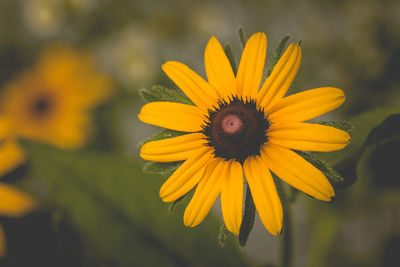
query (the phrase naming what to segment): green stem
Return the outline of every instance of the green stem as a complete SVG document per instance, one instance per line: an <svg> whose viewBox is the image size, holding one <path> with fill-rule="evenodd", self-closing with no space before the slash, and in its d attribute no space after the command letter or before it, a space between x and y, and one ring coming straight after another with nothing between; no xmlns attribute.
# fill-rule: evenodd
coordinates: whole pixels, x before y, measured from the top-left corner
<svg viewBox="0 0 400 267"><path fill-rule="evenodd" d="M281 180L274 175L273 175L276 186L282 203L283 209L283 215L284 219L282 232L280 238L280 249L279 266L284 267L288 267L292 266L293 262L293 234L292 229L291 206L291 199L288 195L288 192L284 188Z"/></svg>
<svg viewBox="0 0 400 267"><path fill-rule="evenodd" d="M327 259L333 241L337 233L338 227L340 223L340 216L331 209L326 209L326 206L325 209L315 208L314 211L315 216L313 224L313 229L311 242L309 251L308 260L307 266L314 267L323 266Z"/></svg>
<svg viewBox="0 0 400 267"><path fill-rule="evenodd" d="M280 237L280 266L283 267L288 267L292 266L293 260L292 262L293 248L292 243L293 245L292 225L291 210L290 203L286 203L286 212L284 212L285 223L284 223L283 227L283 231Z"/></svg>

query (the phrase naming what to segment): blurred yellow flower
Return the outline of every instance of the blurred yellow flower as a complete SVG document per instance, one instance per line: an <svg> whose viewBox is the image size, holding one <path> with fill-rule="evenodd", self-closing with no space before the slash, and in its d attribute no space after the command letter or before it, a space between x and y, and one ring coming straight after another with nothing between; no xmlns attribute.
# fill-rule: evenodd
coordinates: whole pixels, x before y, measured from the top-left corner
<svg viewBox="0 0 400 267"><path fill-rule="evenodd" d="M8 84L5 89L1 102L2 111L14 124L15 131L17 136L49 143L62 148L76 148L82 146L87 140L91 127L91 122L89 114L89 110L109 97L111 92L111 81L105 76L95 71L93 61L90 55L63 45L53 45L44 50L36 66Z"/></svg>
<svg viewBox="0 0 400 267"><path fill-rule="evenodd" d="M11 126L9 121L3 117L0 117L0 177L12 170L24 162L25 158L23 153L12 136ZM30 211L36 204L32 197L4 183L0 183L0 216L6 216L19 217ZM0 224L0 257L5 255L6 248L3 230Z"/></svg>

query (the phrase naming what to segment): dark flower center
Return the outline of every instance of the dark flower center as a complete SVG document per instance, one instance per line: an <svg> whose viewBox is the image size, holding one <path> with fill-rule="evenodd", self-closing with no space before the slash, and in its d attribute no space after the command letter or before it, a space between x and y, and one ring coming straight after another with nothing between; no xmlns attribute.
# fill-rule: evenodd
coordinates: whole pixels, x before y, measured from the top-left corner
<svg viewBox="0 0 400 267"><path fill-rule="evenodd" d="M32 113L36 116L43 116L47 114L52 108L52 105L50 97L46 95L40 95L33 101L32 106Z"/></svg>
<svg viewBox="0 0 400 267"><path fill-rule="evenodd" d="M228 101L223 100L218 102L218 106L212 110L208 110L209 114L203 126L203 132L207 137L207 145L213 147L215 156L228 160L233 159L242 163L250 156L260 155L261 146L268 140L266 133L270 125L264 113L263 109L258 108L254 100L244 100L236 96L231 96Z"/></svg>

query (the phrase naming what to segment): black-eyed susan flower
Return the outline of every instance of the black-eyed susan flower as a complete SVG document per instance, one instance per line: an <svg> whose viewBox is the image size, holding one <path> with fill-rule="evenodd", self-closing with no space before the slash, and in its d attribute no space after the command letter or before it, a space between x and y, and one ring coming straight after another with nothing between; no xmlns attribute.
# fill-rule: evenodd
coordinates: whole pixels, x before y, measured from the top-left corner
<svg viewBox="0 0 400 267"><path fill-rule="evenodd" d="M35 67L7 85L1 100L0 107L3 112L14 124L15 131L17 136L49 143L64 148L74 148L82 146L86 141L91 128L91 123L89 111L110 96L111 88L110 80L105 76L95 71L91 56L87 54L62 45L53 45L44 50L44 51Z"/></svg>
<svg viewBox="0 0 400 267"><path fill-rule="evenodd" d="M249 185L257 211L266 229L273 234L281 233L283 215L282 206L271 173L272 172L289 184L309 195L321 200L328 201L334 196L334 190L325 175L293 150L310 151L330 151L342 149L349 141L349 135L344 131L328 126L304 122L334 109L341 105L345 99L343 91L332 87L318 88L284 97L298 71L302 57L300 45L290 44L267 79L261 84L266 54L267 41L264 33L256 33L248 41L244 49L236 77L224 51L217 39L212 36L205 50L205 66L208 82L182 63L170 61L161 66L164 71L195 105L167 102L154 102L146 104L141 110L139 117L143 122L170 129L189 133L176 137L150 142L143 145L140 154L143 159L160 162L185 161L182 165L173 173L160 189L160 197L167 202L177 200L196 186L194 194L185 211L184 222L185 226L193 227L201 223L208 213L216 200L220 195L223 218L226 226L233 234L238 234L242 219L244 177Z"/></svg>

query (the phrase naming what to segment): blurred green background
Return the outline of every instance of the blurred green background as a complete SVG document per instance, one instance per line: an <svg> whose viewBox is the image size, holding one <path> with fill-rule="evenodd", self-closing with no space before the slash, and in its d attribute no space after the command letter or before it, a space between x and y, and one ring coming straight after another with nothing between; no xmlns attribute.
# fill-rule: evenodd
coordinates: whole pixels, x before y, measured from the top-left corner
<svg viewBox="0 0 400 267"><path fill-rule="evenodd" d="M342 107L322 118L348 120L353 124L352 143L345 150L321 156L337 168L351 186L342 190L338 189L336 200L324 204L300 194L293 208L295 233L294 266L394 266L399 262L400 240L399 172L400 130L400 111L400 2L395 0L335 1L330 0L282 1L240 0L230 1L38 0L0 0L0 87L34 65L43 47L54 42L67 44L94 54L97 68L113 80L115 87L114 97L94 111L96 133L87 146L79 151L64 151L48 146L26 141L21 142L28 156L28 163L6 176L3 181L17 184L37 197L42 203L39 210L21 219L0 218L5 230L8 244L7 256L0 260L0 266L213 266L264 266L278 263L279 238L269 234L257 220L246 247L239 248L235 237L223 248L218 247L219 205L214 208L215 216L209 216L202 225L194 229L185 229L182 220L184 204L180 204L172 215L168 215L168 207L158 198L158 189L166 177L142 173L143 160L138 159L139 142L160 130L139 122L137 115L144 102L139 94L139 89L168 81L161 71L161 64L167 60L177 60L185 63L204 77L203 52L209 39L213 34L223 43L229 42L233 47L238 62L241 52L237 31L241 25L247 35L260 31L266 32L268 40L268 59L284 36L291 35L291 41L302 41L303 61L290 93L325 86L334 86L344 90L347 100Z"/></svg>

